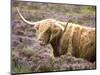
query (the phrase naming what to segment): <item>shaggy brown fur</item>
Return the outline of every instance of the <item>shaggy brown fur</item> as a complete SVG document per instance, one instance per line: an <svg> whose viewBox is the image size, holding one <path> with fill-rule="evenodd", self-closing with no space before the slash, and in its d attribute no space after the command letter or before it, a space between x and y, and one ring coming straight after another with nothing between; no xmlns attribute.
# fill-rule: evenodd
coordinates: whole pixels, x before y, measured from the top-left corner
<svg viewBox="0 0 100 75"><path fill-rule="evenodd" d="M55 56L59 56L63 54L70 53L74 56L79 58L83 58L88 60L91 61L95 61L96 59L96 44L95 40L96 42L95 35L96 37L95 32L95 28L93 28L82 26L76 24L70 23L69 22L65 32L63 34L63 29L62 29L58 26L54 24L56 24L58 24L58 22L61 26L61 22L57 21L56 22L56 23L55 22L55 21L51 19L46 19L48 20L42 21L41 22L39 25L39 27L37 31L38 31L38 37L41 42L39 42L43 45L49 43L51 44L54 50L54 54ZM63 23L62 23L63 28L65 26L63 25L67 23Z"/></svg>
<svg viewBox="0 0 100 75"><path fill-rule="evenodd" d="M17 10L19 14L19 15L22 19L22 20L28 24L33 25L35 25L35 28L37 28L38 38L40 42L41 45L44 45L50 43L52 46L54 50L54 56L59 56L63 54L70 54L74 56L79 58L83 58L88 60L92 62L96 60L96 40L95 36L96 38L95 28L93 28L82 26L76 24L70 23L68 23L68 25L64 33L64 28L66 24L65 22L55 21L57 20L52 19L48 19L36 22L30 22L25 19L21 14L19 11L18 7Z"/></svg>
<svg viewBox="0 0 100 75"><path fill-rule="evenodd" d="M60 44L61 44L61 53L64 54L70 52L71 52L72 55L79 58L83 58L88 60L91 61L95 61L96 59L96 40L95 36L96 38L95 32L95 28L91 28L78 25L70 23L69 23L67 28L63 35L62 36Z"/></svg>

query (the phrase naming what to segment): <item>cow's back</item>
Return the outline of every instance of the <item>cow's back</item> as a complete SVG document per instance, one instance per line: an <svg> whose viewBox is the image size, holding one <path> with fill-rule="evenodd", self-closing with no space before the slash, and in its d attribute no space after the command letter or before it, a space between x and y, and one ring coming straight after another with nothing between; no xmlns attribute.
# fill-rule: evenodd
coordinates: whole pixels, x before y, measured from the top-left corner
<svg viewBox="0 0 100 75"><path fill-rule="evenodd" d="M70 23L69 23L67 28L61 39L61 45L63 54L64 53L70 51L71 52L73 56L80 58L84 58L90 61L94 61L96 59L95 55L96 57L96 45L95 47L96 43L95 40L96 42L95 35L96 37L95 32L95 28L91 28L87 27L74 24Z"/></svg>

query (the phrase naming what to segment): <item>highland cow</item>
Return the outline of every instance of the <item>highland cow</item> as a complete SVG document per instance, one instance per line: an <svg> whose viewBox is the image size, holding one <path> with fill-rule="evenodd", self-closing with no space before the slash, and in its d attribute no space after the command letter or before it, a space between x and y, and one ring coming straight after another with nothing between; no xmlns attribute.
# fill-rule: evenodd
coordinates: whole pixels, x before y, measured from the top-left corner
<svg viewBox="0 0 100 75"><path fill-rule="evenodd" d="M52 48L53 48L53 52L55 57L65 54L69 54L78 58L83 58L87 60L92 62L95 61L96 61L96 34L95 30L96 32L95 28L92 28L76 24L70 23L67 24L67 26L66 26L66 22L63 22L57 21L53 19L49 19L43 20L36 22L31 22L26 20L19 11L17 7L17 10L19 14L23 21L27 23L27 24L34 25L34 26L36 29L38 36L38 40L39 40L41 45L51 44Z"/></svg>

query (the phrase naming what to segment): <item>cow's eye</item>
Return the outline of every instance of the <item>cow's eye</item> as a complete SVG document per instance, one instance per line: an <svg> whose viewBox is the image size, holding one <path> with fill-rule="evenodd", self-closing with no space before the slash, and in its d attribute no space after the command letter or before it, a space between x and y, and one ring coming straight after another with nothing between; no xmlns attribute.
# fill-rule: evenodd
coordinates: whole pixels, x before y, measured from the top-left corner
<svg viewBox="0 0 100 75"><path fill-rule="evenodd" d="M47 31L46 29L46 33L50 33L50 32L49 28Z"/></svg>
<svg viewBox="0 0 100 75"><path fill-rule="evenodd" d="M57 33L57 30L54 30L53 33Z"/></svg>

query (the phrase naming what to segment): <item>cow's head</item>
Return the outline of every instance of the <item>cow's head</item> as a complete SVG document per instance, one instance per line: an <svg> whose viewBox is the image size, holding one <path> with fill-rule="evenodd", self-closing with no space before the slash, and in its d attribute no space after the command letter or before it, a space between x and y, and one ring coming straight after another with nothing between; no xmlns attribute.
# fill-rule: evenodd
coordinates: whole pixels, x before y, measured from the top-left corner
<svg viewBox="0 0 100 75"><path fill-rule="evenodd" d="M20 12L18 8L17 9L18 13L22 20L26 23L30 25L34 25L34 27L36 30L38 35L36 36L38 36L38 40L39 40L41 45L45 45L53 41L53 40L57 40L57 37L60 37L62 32L64 29L64 27L57 23L55 20L51 19L44 20L36 22L31 22L25 19Z"/></svg>
<svg viewBox="0 0 100 75"><path fill-rule="evenodd" d="M44 20L46 21L41 21L40 24L39 22L37 26L38 26L36 30L37 32L38 39L41 45L45 45L52 42L53 40L57 40L58 37L60 37L63 30L62 31L61 27L54 22L51 21L53 20Z"/></svg>

